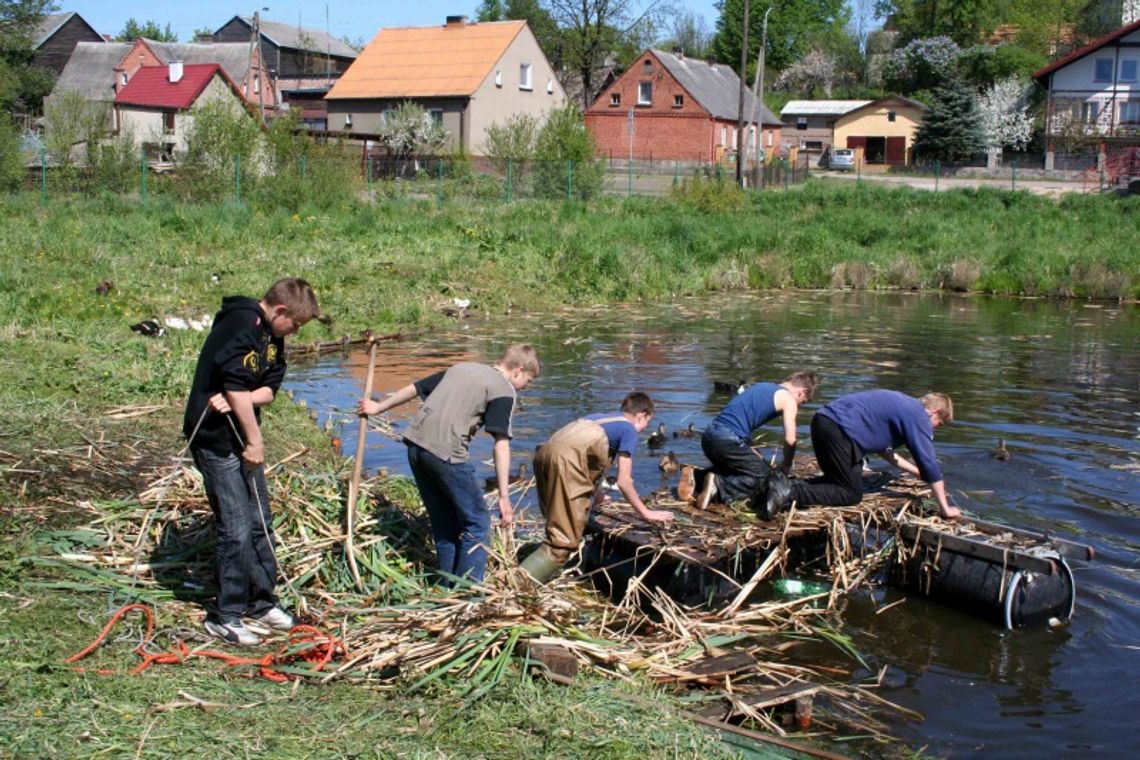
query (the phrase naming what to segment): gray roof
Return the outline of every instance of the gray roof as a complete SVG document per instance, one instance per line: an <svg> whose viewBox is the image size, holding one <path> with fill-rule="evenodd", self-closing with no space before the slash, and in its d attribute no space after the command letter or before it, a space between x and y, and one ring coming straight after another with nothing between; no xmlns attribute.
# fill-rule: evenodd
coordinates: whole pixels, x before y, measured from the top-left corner
<svg viewBox="0 0 1140 760"><path fill-rule="evenodd" d="M236 86L240 86L249 71L250 57L250 45L246 43L170 43L145 40L148 47L165 63L179 60L187 64L218 63Z"/></svg>
<svg viewBox="0 0 1140 760"><path fill-rule="evenodd" d="M662 50L651 49L655 55L684 89L715 118L734 121L738 118L740 79L731 67L684 56ZM782 121L766 107L758 103L750 89L746 88L744 103L745 121L756 122L758 115L763 125L782 125Z"/></svg>
<svg viewBox="0 0 1140 760"><path fill-rule="evenodd" d="M840 116L870 104L872 100L792 100L787 103L781 112L781 116L796 116L823 115Z"/></svg>
<svg viewBox="0 0 1140 760"><path fill-rule="evenodd" d="M63 13L45 15L41 21L37 26L33 34L33 49L37 49L41 46L63 26L76 12L65 12Z"/></svg>
<svg viewBox="0 0 1140 760"><path fill-rule="evenodd" d="M354 59L358 57L358 52L339 39L323 31L301 27L296 25L260 19L258 23L261 34L279 47L288 49L303 50L345 58ZM238 16L239 19L252 29L252 19L248 17Z"/></svg>
<svg viewBox="0 0 1140 760"><path fill-rule="evenodd" d="M115 80L114 68L132 48L132 43L116 43L81 41L76 46L71 56L56 82L52 94L57 95L62 92L72 90L78 92L88 100L113 101L115 96L114 88Z"/></svg>

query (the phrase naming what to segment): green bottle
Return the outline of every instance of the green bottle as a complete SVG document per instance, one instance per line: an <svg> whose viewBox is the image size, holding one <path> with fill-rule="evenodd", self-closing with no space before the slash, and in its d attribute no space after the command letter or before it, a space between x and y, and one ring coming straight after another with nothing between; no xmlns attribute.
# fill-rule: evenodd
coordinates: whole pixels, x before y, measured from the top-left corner
<svg viewBox="0 0 1140 760"><path fill-rule="evenodd" d="M774 581L772 585L775 594L786 597L802 597L830 593L832 589L830 584L808 581L792 578L782 578Z"/></svg>

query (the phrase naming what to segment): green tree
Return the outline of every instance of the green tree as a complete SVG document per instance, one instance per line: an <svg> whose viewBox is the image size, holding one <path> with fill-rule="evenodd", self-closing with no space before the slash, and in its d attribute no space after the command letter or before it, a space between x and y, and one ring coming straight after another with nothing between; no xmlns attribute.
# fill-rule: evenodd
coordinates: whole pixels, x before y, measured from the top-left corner
<svg viewBox="0 0 1140 760"><path fill-rule="evenodd" d="M8 113L0 113L0 190L9 191L17 189L25 172L25 163L26 159L21 150L21 136L18 129Z"/></svg>
<svg viewBox="0 0 1140 760"><path fill-rule="evenodd" d="M516 171L522 171L534 157L537 137L542 122L537 117L524 113L518 113L505 120L502 124L495 122L487 128L483 151L499 172L506 173L508 163L513 163Z"/></svg>
<svg viewBox="0 0 1140 760"><path fill-rule="evenodd" d="M876 9L881 18L891 17L893 27L899 34L899 41L905 43L914 39L941 36L949 37L964 48L981 42L984 32L992 30L996 24L1003 22L1008 3L1001 0L877 0Z"/></svg>
<svg viewBox="0 0 1140 760"><path fill-rule="evenodd" d="M771 0L772 11L769 15L765 67L769 73L781 71L817 47L830 50L835 39L844 35L849 16L845 0ZM739 66L743 27L743 0L720 0L717 7L721 13L717 20L713 48L718 60L734 67ZM758 1L751 3L748 42L749 77L752 75L762 39L764 13L769 3Z"/></svg>
<svg viewBox="0 0 1140 760"><path fill-rule="evenodd" d="M668 26L669 36L659 42L658 47L668 50L679 48L685 56L696 58L705 58L712 53L712 35L703 17L690 12L677 15Z"/></svg>
<svg viewBox="0 0 1140 760"><path fill-rule="evenodd" d="M975 157L985 150L981 119L974 93L960 76L948 76L934 92L933 100L915 136L915 155L921 161L928 162L937 160L952 163L961 162Z"/></svg>
<svg viewBox="0 0 1140 760"><path fill-rule="evenodd" d="M576 198L585 200L599 195L604 187L605 161L595 159L596 147L592 134L586 129L581 116L575 104L568 103L550 112L537 137L535 155L534 187L537 195L550 198L566 198L569 192Z"/></svg>
<svg viewBox="0 0 1140 760"><path fill-rule="evenodd" d="M544 54L556 69L560 68L562 59L562 33L550 12L544 8L538 0L483 0L476 12L477 20L484 22L490 22L508 20L525 20Z"/></svg>
<svg viewBox="0 0 1140 760"><path fill-rule="evenodd" d="M0 108L17 113L39 113L44 96L50 92L54 81L51 72L32 66L34 36L39 24L47 14L57 10L56 0L0 0Z"/></svg>
<svg viewBox="0 0 1140 760"><path fill-rule="evenodd" d="M59 94L45 110L44 119L44 144L51 159L59 166L68 167L74 163L73 152L77 146L83 145L88 166L94 163L100 141L108 132L109 112L104 105L86 99L78 92L70 90Z"/></svg>
<svg viewBox="0 0 1140 760"><path fill-rule="evenodd" d="M161 42L178 42L177 34L173 32L169 23L163 29L154 20L148 20L140 25L133 17L128 19L123 29L116 35L115 40L122 42L129 42L140 37Z"/></svg>

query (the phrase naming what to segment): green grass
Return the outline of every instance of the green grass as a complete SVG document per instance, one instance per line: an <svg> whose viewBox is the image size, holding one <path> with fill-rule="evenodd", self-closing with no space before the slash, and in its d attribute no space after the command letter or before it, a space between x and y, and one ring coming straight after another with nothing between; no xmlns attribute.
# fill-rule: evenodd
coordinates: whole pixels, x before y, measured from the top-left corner
<svg viewBox="0 0 1140 760"><path fill-rule="evenodd" d="M703 191L685 201L607 199L588 205L526 201L509 205L455 197L443 205L404 194L381 202L319 209L257 210L232 205L193 206L155 197L146 205L112 196L58 199L41 208L34 194L0 199L0 544L0 755L167 756L193 751L231 757L271 752L279 756L701 756L717 752L711 735L616 698L613 684L566 689L533 683L513 671L463 711L444 689L406 695L347 684L290 690L224 673L211 664L180 665L135 677L76 675L59 663L89 640L108 611L124 601L99 593L33 588L29 576L48 572L19 560L45 528L68 527L91 517L86 504L129 498L180 448L181 405L204 336L175 330L159 341L137 336L127 326L144 318L212 314L224 294L258 295L278 276L309 278L334 326L306 326L299 340L328 339L370 328L380 333L438 327L452 297L471 298L474 314L492 315L766 287L954 288L984 292L1136 298L1140 293L1136 200L1073 196L1058 201L996 190L930 192L810 183L800 189L748 196L740 209ZM308 445L311 452L290 465L298 472L327 472L341 465L304 412L281 399L264 416L271 460ZM154 713L155 706L180 701L179 690L228 706L208 713L190 707ZM159 406L154 414L123 420L107 419L108 409L130 404ZM122 668L133 657L122 643L96 661ZM104 278L114 283L106 297L93 291ZM107 455L84 455L92 441Z"/></svg>

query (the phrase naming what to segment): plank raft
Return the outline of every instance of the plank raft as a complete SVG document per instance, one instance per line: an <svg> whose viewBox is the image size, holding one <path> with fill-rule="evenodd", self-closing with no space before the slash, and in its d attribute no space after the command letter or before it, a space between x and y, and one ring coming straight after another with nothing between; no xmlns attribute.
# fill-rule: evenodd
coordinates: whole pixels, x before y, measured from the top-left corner
<svg viewBox="0 0 1140 760"><path fill-rule="evenodd" d="M865 498L856 507L795 509L771 522L759 520L744 504L711 506L702 511L663 492L656 493L646 506L672 509L675 523L666 527L645 522L625 503L607 503L594 508L589 519L583 566L602 590L622 596L634 578L686 605L718 606L738 597L749 582L766 579L776 568L827 575L843 589L856 584L844 572L844 563L877 555L884 562L880 577L898 588L973 612L1012 629L1071 617L1076 590L1067 559L1093 560L1093 549L1045 534L1022 530L970 518L952 522L928 515L930 491L925 484L907 475L893 478L881 472L864 476ZM814 461L797 466L798 475L812 475Z"/></svg>

